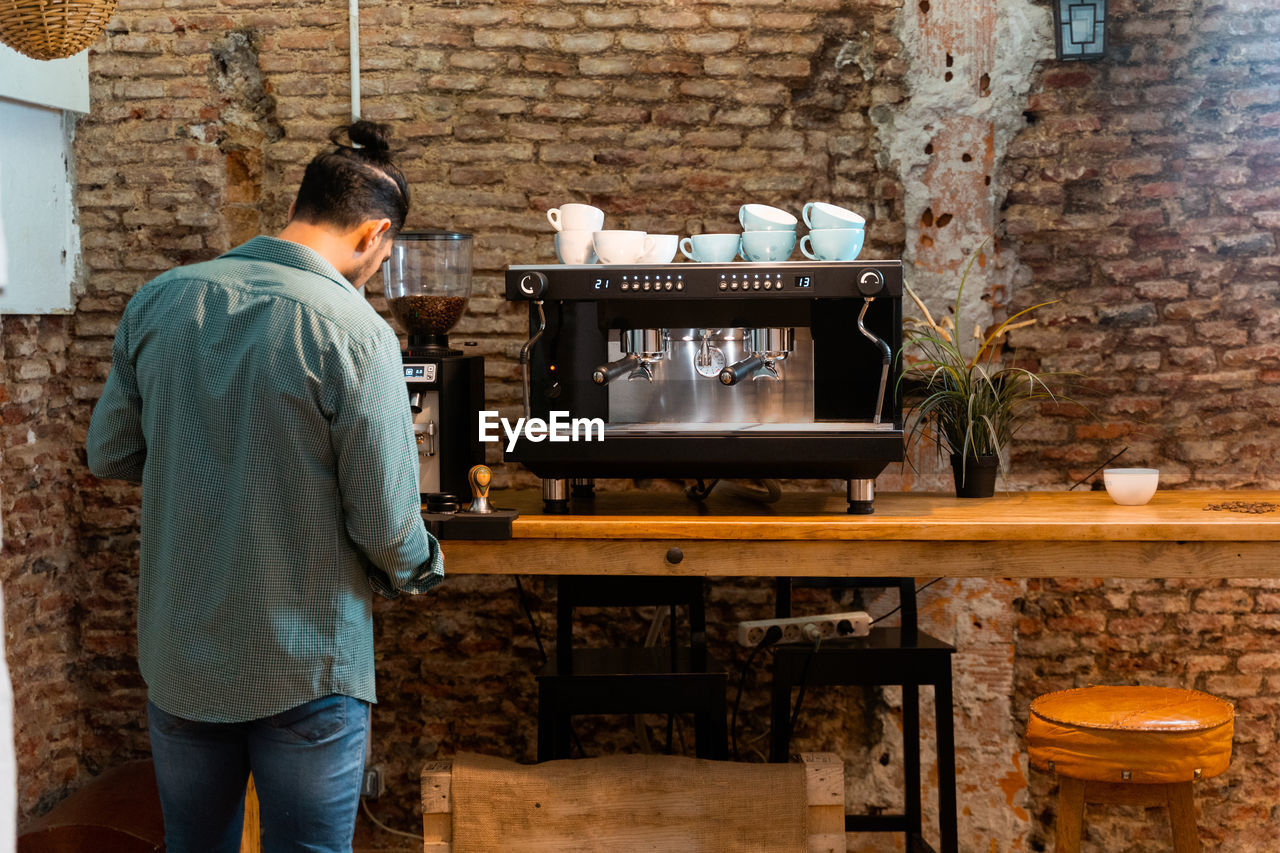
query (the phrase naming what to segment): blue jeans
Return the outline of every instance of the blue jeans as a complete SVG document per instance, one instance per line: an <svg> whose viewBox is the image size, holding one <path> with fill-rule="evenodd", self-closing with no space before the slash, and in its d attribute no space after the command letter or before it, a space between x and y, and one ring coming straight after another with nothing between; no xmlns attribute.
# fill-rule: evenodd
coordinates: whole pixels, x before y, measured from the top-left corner
<svg viewBox="0 0 1280 853"><path fill-rule="evenodd" d="M368 703L341 695L330 695L266 718L240 723L204 723L172 716L148 702L149 731L164 820L166 853L239 853L242 832L245 787L251 770L261 809L262 844L264 853L350 853L359 798L370 713Z"/></svg>

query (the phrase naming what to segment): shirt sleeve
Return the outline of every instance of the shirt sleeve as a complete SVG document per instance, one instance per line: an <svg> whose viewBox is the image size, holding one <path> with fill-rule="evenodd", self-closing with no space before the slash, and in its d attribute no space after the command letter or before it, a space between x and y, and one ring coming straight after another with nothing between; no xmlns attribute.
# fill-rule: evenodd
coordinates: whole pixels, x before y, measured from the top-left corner
<svg viewBox="0 0 1280 853"><path fill-rule="evenodd" d="M141 402L130 347L127 310L118 327L112 350L112 366L101 397L93 409L86 445L88 466L92 474L103 479L117 479L141 483L147 452L146 442L141 423Z"/></svg>
<svg viewBox="0 0 1280 853"><path fill-rule="evenodd" d="M374 566L368 578L375 592L394 599L401 591L419 595L440 584L445 571L439 543L428 533L423 522L418 487L416 446L397 342L388 327L386 333L365 345L354 344L338 359L329 381L332 410L330 431L337 462L337 471L348 535Z"/></svg>

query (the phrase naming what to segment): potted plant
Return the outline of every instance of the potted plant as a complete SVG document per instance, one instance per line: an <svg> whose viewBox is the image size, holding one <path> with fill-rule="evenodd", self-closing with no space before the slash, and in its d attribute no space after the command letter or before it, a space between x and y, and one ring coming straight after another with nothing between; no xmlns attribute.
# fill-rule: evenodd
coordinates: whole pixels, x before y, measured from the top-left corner
<svg viewBox="0 0 1280 853"><path fill-rule="evenodd" d="M908 285L904 288L924 316L905 320L904 339L905 368L899 380L906 392L909 429L907 439L908 447L928 433L940 454L949 454L958 497L991 497L998 471L1007 475L1009 445L1037 401L1065 399L1050 386L1065 374L1041 373L1003 363L1000 342L1009 331L1035 323L1026 315L1052 302L1041 303L1018 312L988 331L975 328L973 354L965 354L952 316L958 317L965 284L982 245L965 266L950 314L936 322L922 300Z"/></svg>

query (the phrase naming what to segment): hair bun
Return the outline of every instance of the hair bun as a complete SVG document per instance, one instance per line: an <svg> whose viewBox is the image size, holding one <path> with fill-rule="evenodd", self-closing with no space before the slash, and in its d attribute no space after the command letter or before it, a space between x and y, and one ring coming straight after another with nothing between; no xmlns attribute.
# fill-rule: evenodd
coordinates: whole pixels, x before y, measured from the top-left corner
<svg viewBox="0 0 1280 853"><path fill-rule="evenodd" d="M330 136L332 142L339 147L356 147L362 149L362 153L371 158L380 160L387 159L390 153L390 146L389 142L390 128L386 125L364 120L360 120L350 125L335 129ZM345 144L341 138L345 135L351 144Z"/></svg>

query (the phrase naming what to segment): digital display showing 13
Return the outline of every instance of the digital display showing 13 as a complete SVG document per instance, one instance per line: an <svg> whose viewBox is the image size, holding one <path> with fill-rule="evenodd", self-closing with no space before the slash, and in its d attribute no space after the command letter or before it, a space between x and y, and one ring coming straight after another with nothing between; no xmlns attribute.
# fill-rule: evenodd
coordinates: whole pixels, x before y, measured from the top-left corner
<svg viewBox="0 0 1280 853"><path fill-rule="evenodd" d="M808 288L812 287L812 277L808 275L800 275L795 278L794 286L798 288Z"/></svg>

